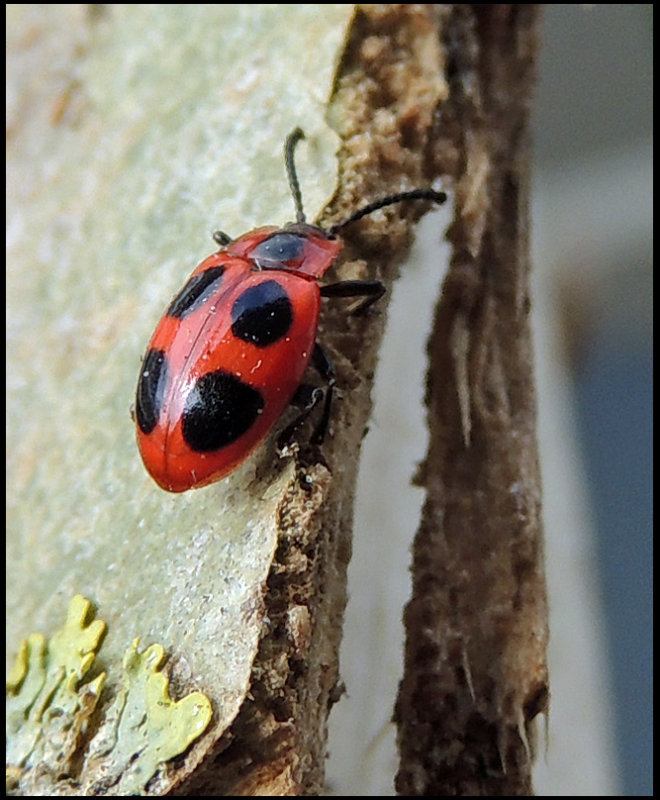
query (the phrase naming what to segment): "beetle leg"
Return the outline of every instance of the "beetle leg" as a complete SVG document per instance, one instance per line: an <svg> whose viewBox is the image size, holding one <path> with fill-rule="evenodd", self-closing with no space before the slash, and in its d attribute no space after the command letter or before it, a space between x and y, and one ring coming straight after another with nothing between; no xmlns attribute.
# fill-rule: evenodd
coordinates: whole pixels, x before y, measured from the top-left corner
<svg viewBox="0 0 660 800"><path fill-rule="evenodd" d="M322 297L360 297L364 298L363 302L359 303L352 313L357 314L361 314L382 297L386 291L383 283L377 280L370 281L360 280L347 280L336 283L327 285L320 287L320 292Z"/></svg>
<svg viewBox="0 0 660 800"><path fill-rule="evenodd" d="M280 434L277 439L277 449L282 452L291 442L295 434L311 413L319 404L323 400L326 393L323 388L309 384L300 384L290 403L300 409L300 413Z"/></svg>
<svg viewBox="0 0 660 800"><path fill-rule="evenodd" d="M314 349L312 355L312 362L319 373L326 383L325 393L325 400L322 415L312 437L311 442L316 445L322 444L328 427L335 380L335 374L334 367L329 357L319 344L315 343Z"/></svg>
<svg viewBox="0 0 660 800"><path fill-rule="evenodd" d="M277 446L279 450L283 450L314 409L323 401L323 408L320 420L310 440L313 445L321 445L328 427L335 378L334 368L331 361L320 345L316 342L312 355L312 363L326 384L324 388L305 383L299 386L293 398L291 403L301 409L299 415L282 431L277 440Z"/></svg>

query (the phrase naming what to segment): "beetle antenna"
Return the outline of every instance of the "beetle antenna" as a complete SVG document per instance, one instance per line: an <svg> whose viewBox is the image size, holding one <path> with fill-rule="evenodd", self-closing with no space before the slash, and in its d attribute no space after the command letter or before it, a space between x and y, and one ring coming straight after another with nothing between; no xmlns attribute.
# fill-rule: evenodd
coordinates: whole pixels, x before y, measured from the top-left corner
<svg viewBox="0 0 660 800"><path fill-rule="evenodd" d="M358 210L352 214L346 219L331 226L327 231L329 235L333 236L340 230L350 224L382 208L395 204L409 200L431 200L439 204L445 203L447 197L446 193L430 189L424 189L422 188L403 192L395 194L382 198L371 203Z"/></svg>
<svg viewBox="0 0 660 800"><path fill-rule="evenodd" d="M300 140L305 138L304 133L300 127L296 127L287 137L285 144L285 164L290 188L293 198L296 215L296 222L299 224L305 224L306 220L302 205L302 197L294 161L294 151L297 144Z"/></svg>

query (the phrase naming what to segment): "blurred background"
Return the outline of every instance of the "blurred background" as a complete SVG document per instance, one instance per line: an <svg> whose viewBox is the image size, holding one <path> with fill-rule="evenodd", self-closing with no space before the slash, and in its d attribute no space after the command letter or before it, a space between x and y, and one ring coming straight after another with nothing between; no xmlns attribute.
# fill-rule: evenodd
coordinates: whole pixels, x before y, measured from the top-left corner
<svg viewBox="0 0 660 800"><path fill-rule="evenodd" d="M533 236L535 338L551 628L550 652L551 708L546 728L541 720L535 786L538 795L652 795L652 570L652 5L550 5L545 6L539 81L534 115ZM424 363L411 361L411 353L423 351L439 281L437 232L446 210L424 219L414 250L394 291L386 343L378 370L376 407L362 465L342 667L348 694L330 716L329 792L333 794L392 795L391 777L396 764L391 698L396 693L402 660L401 608L409 596L409 544L419 518L422 492L406 485L426 446L421 405Z"/></svg>
<svg viewBox="0 0 660 800"><path fill-rule="evenodd" d="M534 255L540 291L554 292L554 329L561 338L579 469L583 479L581 491L589 524L585 534L593 563L593 602L602 628L599 633L609 695L612 748L619 795L652 795L652 290L652 90L652 5L546 5L545 33L535 125L536 153Z"/></svg>

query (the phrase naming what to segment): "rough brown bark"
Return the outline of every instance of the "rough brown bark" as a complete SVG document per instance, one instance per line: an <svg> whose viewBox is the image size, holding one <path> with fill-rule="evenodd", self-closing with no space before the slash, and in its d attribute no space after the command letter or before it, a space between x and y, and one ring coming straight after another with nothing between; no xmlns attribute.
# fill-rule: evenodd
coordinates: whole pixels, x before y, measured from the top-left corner
<svg viewBox="0 0 660 800"><path fill-rule="evenodd" d="M401 795L531 795L531 722L539 712L547 711L548 686L546 662L547 618L540 511L540 481L535 434L536 413L529 314L529 113L535 73L539 11L538 5L454 5L444 24L443 39L448 56L449 98L440 108L434 154L437 172L452 172L456 179L456 216L449 235L454 250L429 345L430 366L427 388L430 446L419 480L428 489L423 518L414 543L413 597L404 614L407 632L405 671L396 708L402 761L395 785Z"/></svg>

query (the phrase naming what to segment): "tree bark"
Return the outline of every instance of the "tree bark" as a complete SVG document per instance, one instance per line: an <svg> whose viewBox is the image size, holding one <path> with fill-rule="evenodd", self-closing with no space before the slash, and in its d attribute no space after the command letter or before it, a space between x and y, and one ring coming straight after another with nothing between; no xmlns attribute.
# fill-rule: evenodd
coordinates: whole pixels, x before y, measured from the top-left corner
<svg viewBox="0 0 660 800"><path fill-rule="evenodd" d="M533 5L454 5L444 23L442 32L451 87L447 101L440 106L433 153L438 173L452 172L456 180L456 215L449 235L453 249L450 268L437 309L429 347L427 397L430 445L418 479L428 490L422 520L415 539L413 558L413 596L405 612L406 633L405 669L396 709L401 762L395 785L401 795L531 795L531 722L539 712L547 712L548 684L546 661L547 615L540 508L540 480L535 433L536 412L530 325L529 250L529 119L536 64L539 8Z"/></svg>

